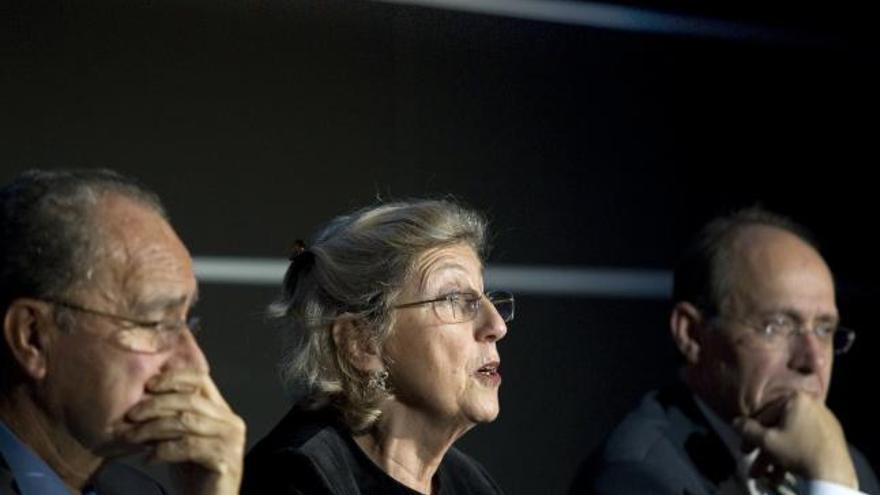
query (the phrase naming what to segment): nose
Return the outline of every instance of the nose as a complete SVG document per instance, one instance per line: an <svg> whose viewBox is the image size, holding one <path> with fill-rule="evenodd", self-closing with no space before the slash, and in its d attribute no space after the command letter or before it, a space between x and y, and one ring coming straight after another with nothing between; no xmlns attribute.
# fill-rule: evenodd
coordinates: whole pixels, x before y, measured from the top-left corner
<svg viewBox="0 0 880 495"><path fill-rule="evenodd" d="M811 374L819 372L828 362L830 352L830 344L822 341L811 331L807 330L793 335L789 343L790 351L789 367L794 370L802 374Z"/></svg>
<svg viewBox="0 0 880 495"><path fill-rule="evenodd" d="M505 337L507 330L506 324L496 308L487 298L482 298L483 307L478 320L476 331L476 338L480 341L495 342L500 340Z"/></svg>
<svg viewBox="0 0 880 495"><path fill-rule="evenodd" d="M164 364L163 369L187 369L205 372L209 372L210 368L207 360L203 352L199 346L192 332L188 329L184 329L180 331L178 339L174 347L172 347L168 359Z"/></svg>

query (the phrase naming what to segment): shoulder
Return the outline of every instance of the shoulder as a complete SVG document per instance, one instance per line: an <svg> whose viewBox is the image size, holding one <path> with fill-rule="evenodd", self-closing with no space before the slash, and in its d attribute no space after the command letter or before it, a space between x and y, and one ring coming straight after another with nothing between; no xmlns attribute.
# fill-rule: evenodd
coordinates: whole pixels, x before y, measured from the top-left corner
<svg viewBox="0 0 880 495"><path fill-rule="evenodd" d="M443 494L502 494L501 489L481 464L473 458L452 446L445 455L439 473Z"/></svg>
<svg viewBox="0 0 880 495"><path fill-rule="evenodd" d="M352 462L352 452L347 441L329 416L322 412L303 411L294 409L264 438L257 443L246 456L241 494L279 493L292 494L313 494L336 493L332 486L345 483L350 475L345 474Z"/></svg>
<svg viewBox="0 0 880 495"><path fill-rule="evenodd" d="M714 435L694 417L693 401L684 392L674 389L651 392L615 427L598 449L580 465L571 488L571 494L590 493L604 494L649 493L659 494L681 493L685 485L692 486L692 492L700 493L700 471L693 462L691 450L695 447L703 451L702 443L713 441L705 439Z"/></svg>
<svg viewBox="0 0 880 495"><path fill-rule="evenodd" d="M104 464L95 477L94 482L96 488L101 494L110 495L166 495L166 491L162 485L144 472L123 463L110 461ZM4 457L0 453L0 493L18 493L18 488L14 488L15 484L12 473Z"/></svg>
<svg viewBox="0 0 880 495"><path fill-rule="evenodd" d="M608 462L641 462L662 461L667 459L668 451L680 448L685 438L696 426L689 416L681 411L687 406L682 403L682 398L665 391L655 392L645 396L637 407L628 414L612 431L605 441L600 452L603 459Z"/></svg>
<svg viewBox="0 0 880 495"><path fill-rule="evenodd" d="M340 424L335 420L332 412L325 410L312 411L294 407L273 429L250 450L246 457L246 462L264 461L277 456L289 457L293 453L308 457L320 456L335 452L345 452L349 450L349 446L343 435Z"/></svg>
<svg viewBox="0 0 880 495"><path fill-rule="evenodd" d="M99 493L111 495L135 494L142 495L163 495L167 493L159 483L145 473L133 467L120 462L108 462L98 473L95 484Z"/></svg>

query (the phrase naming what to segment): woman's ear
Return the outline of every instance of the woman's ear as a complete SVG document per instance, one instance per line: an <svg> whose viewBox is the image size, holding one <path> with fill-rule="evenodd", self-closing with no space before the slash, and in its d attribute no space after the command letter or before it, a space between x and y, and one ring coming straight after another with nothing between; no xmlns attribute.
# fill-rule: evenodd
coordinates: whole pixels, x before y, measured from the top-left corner
<svg viewBox="0 0 880 495"><path fill-rule="evenodd" d="M21 373L35 380L42 380L45 376L48 368L47 363L47 352L51 342L49 334L49 326L55 324L47 303L39 300L28 298L14 299L9 305L3 319L3 336L10 355L17 365Z"/></svg>
<svg viewBox="0 0 880 495"><path fill-rule="evenodd" d="M672 311L670 318L670 325L671 335L677 347L689 365L694 365L699 362L700 356L702 336L700 332L703 321L702 313L692 304L688 302L680 302L675 305Z"/></svg>
<svg viewBox="0 0 880 495"><path fill-rule="evenodd" d="M366 374L384 369L381 353L379 348L369 334L368 324L362 319L349 314L343 314L336 318L331 327L332 336L337 349L352 366Z"/></svg>

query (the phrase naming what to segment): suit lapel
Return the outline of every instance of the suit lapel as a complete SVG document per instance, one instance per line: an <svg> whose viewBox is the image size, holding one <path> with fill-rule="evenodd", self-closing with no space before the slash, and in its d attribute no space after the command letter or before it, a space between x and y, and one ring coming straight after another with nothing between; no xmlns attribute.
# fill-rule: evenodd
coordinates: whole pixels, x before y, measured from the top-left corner
<svg viewBox="0 0 880 495"><path fill-rule="evenodd" d="M677 443L695 469L694 475L699 479L707 494L740 495L748 495L748 491L742 479L737 473L736 461L721 439L711 427L695 403L691 392L682 385L662 391L658 396L658 400L666 412L670 421L673 441Z"/></svg>

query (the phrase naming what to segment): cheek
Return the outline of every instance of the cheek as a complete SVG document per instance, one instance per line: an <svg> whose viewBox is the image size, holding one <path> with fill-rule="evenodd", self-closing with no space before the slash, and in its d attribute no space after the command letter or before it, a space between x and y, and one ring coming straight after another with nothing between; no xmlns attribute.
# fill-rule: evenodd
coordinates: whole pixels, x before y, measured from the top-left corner
<svg viewBox="0 0 880 495"><path fill-rule="evenodd" d="M822 371L823 381L827 395L827 390L830 384L832 373L834 358L833 352L829 352L829 356L825 362L825 365Z"/></svg>
<svg viewBox="0 0 880 495"><path fill-rule="evenodd" d="M754 352L749 355L743 356L741 364L741 393L752 407L759 407L772 397L778 381L786 375L786 364L784 359L770 355L762 355Z"/></svg>
<svg viewBox="0 0 880 495"><path fill-rule="evenodd" d="M717 374L713 379L719 388L717 392L729 402L728 407L734 407L738 409L745 407L750 408L758 400L764 385L768 363L758 357L758 351L742 339L733 339L719 342L712 348L713 352L709 358L715 362L714 368Z"/></svg>
<svg viewBox="0 0 880 495"><path fill-rule="evenodd" d="M743 346L742 342L722 340L712 340L704 351L703 358L709 363L708 367L714 371L713 375L718 375L713 378L726 389L737 388L737 384L741 383L745 378L748 373L745 364L747 360L746 357L749 351Z"/></svg>
<svg viewBox="0 0 880 495"><path fill-rule="evenodd" d="M145 394L145 385L148 380L159 373L161 369L161 361L154 356L142 355L133 355L123 362L115 369L110 371L113 380L112 387L113 391L110 400L114 402L113 409L117 415L122 416L133 406L142 400Z"/></svg>
<svg viewBox="0 0 880 495"><path fill-rule="evenodd" d="M470 349L457 339L453 338L448 334L442 334L438 332L431 338L421 339L417 341L402 342L397 347L397 371L407 375L407 381L413 380L415 386L436 396L458 395L467 386L468 364L470 357ZM447 329L437 329L443 332Z"/></svg>
<svg viewBox="0 0 880 495"><path fill-rule="evenodd" d="M447 337L439 339L431 349L433 358L441 372L450 377L459 380L467 375L468 363L471 357L471 350L467 344L459 339Z"/></svg>

